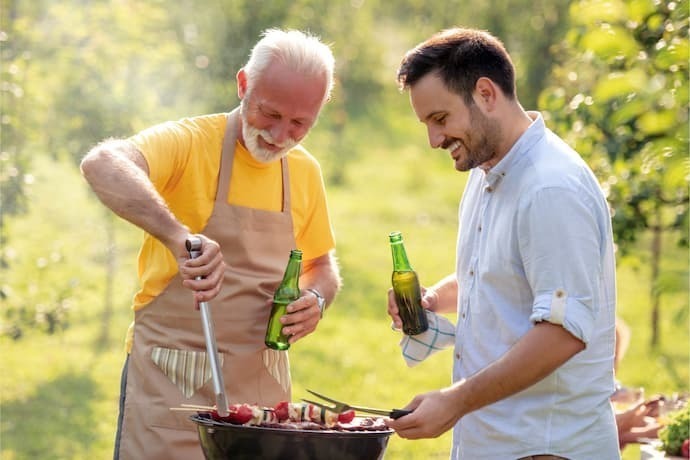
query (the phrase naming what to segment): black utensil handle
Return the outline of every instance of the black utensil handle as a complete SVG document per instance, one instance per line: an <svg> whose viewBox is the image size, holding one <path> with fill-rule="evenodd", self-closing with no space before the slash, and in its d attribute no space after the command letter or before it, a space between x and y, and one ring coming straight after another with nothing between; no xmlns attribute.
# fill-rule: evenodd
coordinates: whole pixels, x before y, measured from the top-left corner
<svg viewBox="0 0 690 460"><path fill-rule="evenodd" d="M409 414L413 412L414 411L409 410L393 409L390 413L390 418L395 419L397 419L401 417Z"/></svg>

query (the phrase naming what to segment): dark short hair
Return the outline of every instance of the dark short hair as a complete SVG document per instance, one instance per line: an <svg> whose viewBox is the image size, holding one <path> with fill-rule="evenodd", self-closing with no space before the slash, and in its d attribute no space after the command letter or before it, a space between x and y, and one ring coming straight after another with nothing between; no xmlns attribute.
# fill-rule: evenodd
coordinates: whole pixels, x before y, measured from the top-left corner
<svg viewBox="0 0 690 460"><path fill-rule="evenodd" d="M462 28L453 28L439 32L406 53L398 70L397 79L401 89L408 89L429 73L436 71L449 90L460 95L468 105L472 100L472 96L477 80L482 77L488 78L498 85L506 96L512 99L516 98L515 81L515 70L511 59L502 42L486 31Z"/></svg>

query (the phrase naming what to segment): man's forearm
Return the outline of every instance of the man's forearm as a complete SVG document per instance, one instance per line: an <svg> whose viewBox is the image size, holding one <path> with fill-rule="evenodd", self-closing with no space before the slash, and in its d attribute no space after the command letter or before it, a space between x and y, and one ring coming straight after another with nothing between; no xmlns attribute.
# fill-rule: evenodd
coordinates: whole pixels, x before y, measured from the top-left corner
<svg viewBox="0 0 690 460"><path fill-rule="evenodd" d="M537 324L506 353L496 361L474 375L444 390L452 393L459 417L517 393L539 382L584 348L584 344L561 326L545 322Z"/></svg>
<svg viewBox="0 0 690 460"><path fill-rule="evenodd" d="M322 296L326 299L326 305L330 304L334 299L341 286L341 280L337 261L332 251L322 256L317 258L304 264L302 274L300 278L300 285L309 288L317 289Z"/></svg>
<svg viewBox="0 0 690 460"><path fill-rule="evenodd" d="M116 214L154 236L169 247L178 246L188 233L188 229L175 218L148 177L148 165L140 152L126 141L111 140L97 146L88 153L81 163L82 173L100 200Z"/></svg>

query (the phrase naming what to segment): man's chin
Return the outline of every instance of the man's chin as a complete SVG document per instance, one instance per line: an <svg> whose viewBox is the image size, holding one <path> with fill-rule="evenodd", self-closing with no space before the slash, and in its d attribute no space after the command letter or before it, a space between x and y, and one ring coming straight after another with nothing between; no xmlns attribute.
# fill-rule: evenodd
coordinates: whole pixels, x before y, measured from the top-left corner
<svg viewBox="0 0 690 460"><path fill-rule="evenodd" d="M245 134L245 140L246 148L254 159L262 163L268 163L276 161L283 157L299 143L296 142L292 142L285 146L278 146L269 143L262 137L261 132L251 132L256 131L250 127Z"/></svg>
<svg viewBox="0 0 690 460"><path fill-rule="evenodd" d="M470 162L466 160L459 158L460 159L454 161L454 165L456 170L460 172L464 172L468 171L474 167L476 165L474 165Z"/></svg>
<svg viewBox="0 0 690 460"><path fill-rule="evenodd" d="M283 149L275 152L263 149L258 149L256 150L249 150L252 157L257 161L264 163L270 163L278 160L285 156L290 149Z"/></svg>

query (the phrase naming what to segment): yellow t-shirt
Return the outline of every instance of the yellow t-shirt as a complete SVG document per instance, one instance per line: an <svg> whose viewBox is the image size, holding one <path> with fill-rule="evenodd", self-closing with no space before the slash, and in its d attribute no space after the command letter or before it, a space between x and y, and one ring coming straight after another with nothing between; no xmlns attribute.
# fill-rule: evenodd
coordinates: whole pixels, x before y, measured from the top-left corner
<svg viewBox="0 0 690 460"><path fill-rule="evenodd" d="M163 123L144 130L130 138L143 154L148 164L151 180L176 217L194 233L202 232L212 212L215 198L222 145L228 114L213 114ZM325 254L336 246L328 211L324 184L319 164L303 147L297 146L287 154L290 185L291 211L297 248L302 249L304 259L309 260ZM280 162L261 163L253 159L243 146L237 142L228 196L229 204L271 211L280 211L282 204L282 175ZM176 260L167 248L146 232L138 260L138 273L141 287L134 297L133 310L142 308L161 292L178 270Z"/></svg>

